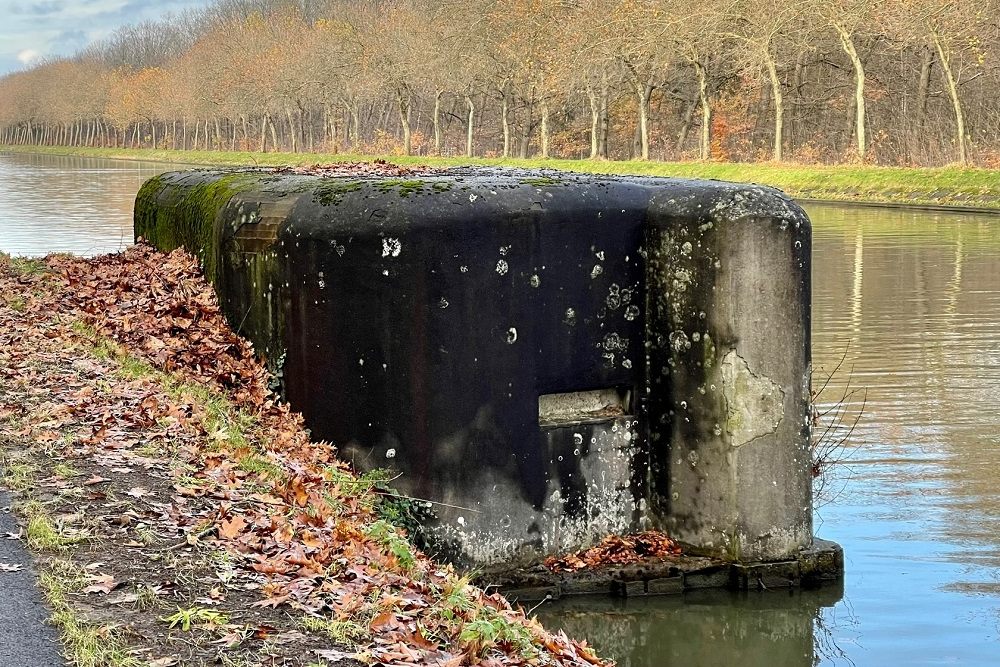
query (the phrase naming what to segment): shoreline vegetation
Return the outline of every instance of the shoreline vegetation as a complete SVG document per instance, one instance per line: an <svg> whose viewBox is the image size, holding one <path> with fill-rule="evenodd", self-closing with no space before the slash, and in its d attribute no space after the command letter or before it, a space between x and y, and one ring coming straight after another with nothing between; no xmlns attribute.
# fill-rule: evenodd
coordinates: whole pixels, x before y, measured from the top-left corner
<svg viewBox="0 0 1000 667"><path fill-rule="evenodd" d="M401 165L422 165L434 167L489 166L535 169L548 169L597 174L657 176L711 179L762 184L778 188L796 199L864 204L882 204L936 208L1000 211L1000 170L952 166L935 168L852 165L811 165L764 163L683 162L544 159L486 158L306 153L260 153L252 152L93 148L0 145L0 152L85 157L170 163L187 166L296 166L381 159Z"/></svg>
<svg viewBox="0 0 1000 667"><path fill-rule="evenodd" d="M579 667L607 665L583 643L546 630L526 612L417 550L398 525L408 499L395 495L378 474L358 476L339 460L332 444L312 441L301 420L270 392L267 374L251 346L228 328L212 291L192 257L179 250L166 255L140 243L120 253L88 259L56 254L43 259L0 258L0 484L11 490L22 531L6 538L23 540L33 553L39 582L60 632L68 662L79 667L170 667L184 665L343 667L364 664L458 667L465 665Z"/></svg>

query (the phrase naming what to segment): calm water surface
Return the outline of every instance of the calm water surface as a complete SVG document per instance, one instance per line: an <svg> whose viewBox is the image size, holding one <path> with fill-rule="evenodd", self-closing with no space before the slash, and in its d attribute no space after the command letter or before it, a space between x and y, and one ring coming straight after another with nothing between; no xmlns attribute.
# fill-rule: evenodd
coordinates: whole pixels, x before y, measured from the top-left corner
<svg viewBox="0 0 1000 667"><path fill-rule="evenodd" d="M779 667L817 665L1000 665L1000 216L928 213L861 207L809 206L814 225L814 365L820 380L839 366L820 400L825 409L844 403L842 432L863 412L846 450L834 453L847 461L826 476L817 513L818 534L842 543L848 556L844 589L740 595L720 592L656 600L620 601L586 599L549 604L536 610L546 623L585 638L626 667L729 665ZM117 250L131 239L131 206L143 179L172 166L65 158L0 155L0 251L31 255L59 251L92 254Z"/></svg>
<svg viewBox="0 0 1000 667"><path fill-rule="evenodd" d="M846 449L838 454L847 461L831 471L819 492L817 534L840 543L847 553L844 591L748 594L719 594L679 599L596 603L577 600L540 609L546 622L588 639L628 667L737 665L769 667L823 665L1000 665L1000 215L960 215L878 208L807 205L814 227L813 363L819 383L839 366L819 401L824 412L844 402L843 433L862 412Z"/></svg>
<svg viewBox="0 0 1000 667"><path fill-rule="evenodd" d="M0 154L0 252L27 256L42 255L53 252L69 252L88 256L117 251L132 242L132 213L135 196L143 181L163 171L180 168L175 165L59 156Z"/></svg>

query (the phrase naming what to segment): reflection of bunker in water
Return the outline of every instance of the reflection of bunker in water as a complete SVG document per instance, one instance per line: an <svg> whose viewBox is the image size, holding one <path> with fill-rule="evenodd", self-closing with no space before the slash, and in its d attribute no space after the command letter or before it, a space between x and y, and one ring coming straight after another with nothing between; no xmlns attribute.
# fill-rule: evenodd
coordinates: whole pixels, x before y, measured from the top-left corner
<svg viewBox="0 0 1000 667"><path fill-rule="evenodd" d="M137 199L136 232L165 250L184 245L198 254L231 322L282 373L285 395L318 438L334 441L361 470L387 466L399 472L393 484L408 495L435 502L428 529L456 562L481 566L518 564L591 544L607 534L660 527L698 550L740 562L787 560L812 543L809 434L810 227L804 212L778 192L761 187L669 179L594 177L483 170L446 171L404 180L373 177L350 179L268 172L199 170L165 175L147 183Z"/></svg>
<svg viewBox="0 0 1000 667"><path fill-rule="evenodd" d="M843 590L839 584L832 584L819 590L751 592L703 591L689 593L682 597L626 600L570 599L539 607L537 614L547 628L564 630L569 636L584 637L602 655L615 660L618 665L643 665L663 667L714 667L718 665L811 667L827 660L835 661L842 653L832 629L825 626L823 610L833 607L842 599Z"/></svg>

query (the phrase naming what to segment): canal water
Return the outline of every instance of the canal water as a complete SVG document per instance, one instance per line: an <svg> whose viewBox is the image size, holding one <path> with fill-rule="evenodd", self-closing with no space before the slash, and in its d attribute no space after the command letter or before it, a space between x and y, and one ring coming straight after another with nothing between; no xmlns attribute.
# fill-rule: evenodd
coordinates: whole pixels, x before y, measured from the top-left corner
<svg viewBox="0 0 1000 667"><path fill-rule="evenodd" d="M775 667L817 665L1000 665L1000 215L944 213L872 207L807 205L814 227L813 385L825 388L818 402L825 415L821 447L832 464L821 479L816 520L817 534L844 545L847 573L844 585L815 591L736 594L718 592L672 598L626 601L579 599L544 604L535 611L546 624L585 639L624 667L741 665ZM75 158L0 155L0 251L22 256L64 251L88 254L115 251L131 241L131 204L142 180L172 166Z"/></svg>

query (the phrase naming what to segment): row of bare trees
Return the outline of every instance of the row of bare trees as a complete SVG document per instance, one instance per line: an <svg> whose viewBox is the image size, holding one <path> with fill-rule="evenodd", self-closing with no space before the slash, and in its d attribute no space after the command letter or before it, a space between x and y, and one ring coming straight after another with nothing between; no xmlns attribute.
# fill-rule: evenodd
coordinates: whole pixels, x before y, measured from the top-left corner
<svg viewBox="0 0 1000 667"><path fill-rule="evenodd" d="M50 61L0 79L0 141L7 144L134 147L216 150L305 151L628 159L795 160L805 162L865 161L891 164L1000 163L1000 0L455 0L218 0L206 9L126 28L71 58Z"/></svg>

